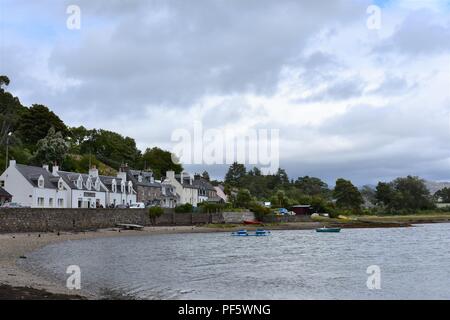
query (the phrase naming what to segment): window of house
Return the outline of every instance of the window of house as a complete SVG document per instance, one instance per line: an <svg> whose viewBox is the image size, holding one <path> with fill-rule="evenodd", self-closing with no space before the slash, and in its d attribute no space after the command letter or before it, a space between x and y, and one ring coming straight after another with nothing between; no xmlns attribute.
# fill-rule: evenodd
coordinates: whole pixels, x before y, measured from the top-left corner
<svg viewBox="0 0 450 320"><path fill-rule="evenodd" d="M81 176L77 181L77 187L78 189L82 189L82 182L83 182L81 178Z"/></svg>
<svg viewBox="0 0 450 320"><path fill-rule="evenodd" d="M95 189L98 191L100 191L100 181L97 179L95 183Z"/></svg>
<svg viewBox="0 0 450 320"><path fill-rule="evenodd" d="M121 192L124 193L125 193L125 185L123 182L121 185Z"/></svg>
<svg viewBox="0 0 450 320"><path fill-rule="evenodd" d="M0 180L0 187L4 187L5 185L5 181L4 180Z"/></svg>
<svg viewBox="0 0 450 320"><path fill-rule="evenodd" d="M86 182L86 188L89 190L91 190L92 184L91 185L91 181L89 178Z"/></svg>
<svg viewBox="0 0 450 320"><path fill-rule="evenodd" d="M58 183L58 188L59 190L63 190L63 182L60 180Z"/></svg>
<svg viewBox="0 0 450 320"><path fill-rule="evenodd" d="M37 200L37 205L40 207L44 207L44 198L42 197L38 197Z"/></svg>
<svg viewBox="0 0 450 320"><path fill-rule="evenodd" d="M38 187L40 188L44 188L44 180L41 176L38 180Z"/></svg>
<svg viewBox="0 0 450 320"><path fill-rule="evenodd" d="M64 206L64 199L60 198L58 200L58 206L59 208L63 208Z"/></svg>
<svg viewBox="0 0 450 320"><path fill-rule="evenodd" d="M49 198L49 207L53 207L53 198Z"/></svg>

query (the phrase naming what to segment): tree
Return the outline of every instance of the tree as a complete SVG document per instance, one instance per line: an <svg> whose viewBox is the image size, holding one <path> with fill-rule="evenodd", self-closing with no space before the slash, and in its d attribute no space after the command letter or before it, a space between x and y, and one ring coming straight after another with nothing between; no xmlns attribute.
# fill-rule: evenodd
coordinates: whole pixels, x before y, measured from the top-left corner
<svg viewBox="0 0 450 320"><path fill-rule="evenodd" d="M450 188L446 187L444 187L444 188L435 192L434 196L438 202L439 201L445 203L450 203Z"/></svg>
<svg viewBox="0 0 450 320"><path fill-rule="evenodd" d="M88 138L92 136L92 130L88 130L83 126L78 126L80 127L75 127L69 128L69 135L71 139L71 152L77 153L81 153L81 147Z"/></svg>
<svg viewBox="0 0 450 320"><path fill-rule="evenodd" d="M430 193L425 184L424 180L423 180L418 177L408 176L404 178L398 178L393 181L393 184L396 191L399 192L401 204L398 206L404 209L412 211L428 209L434 208Z"/></svg>
<svg viewBox="0 0 450 320"><path fill-rule="evenodd" d="M30 108L26 108L20 117L18 124L17 130L21 140L23 143L28 145L32 150L38 141L46 137L47 134L52 126L56 132L60 132L63 138L64 137L68 136L68 129L62 120L46 106L35 104Z"/></svg>
<svg viewBox="0 0 450 320"><path fill-rule="evenodd" d="M8 86L10 83L10 81L8 77L4 75L1 75L0 78L0 89L4 86Z"/></svg>
<svg viewBox="0 0 450 320"><path fill-rule="evenodd" d="M2 75L0 78L0 145L4 146L6 142L9 132L15 131L21 113L26 108L22 106L18 98L13 96L10 92L5 91L4 87L8 86L10 82L7 76ZM16 138L16 145L20 145L20 139L15 133L14 137Z"/></svg>
<svg viewBox="0 0 450 320"><path fill-rule="evenodd" d="M278 185L288 185L290 182L287 174L285 170L280 168L278 168L276 175L275 173L276 180L277 178Z"/></svg>
<svg viewBox="0 0 450 320"><path fill-rule="evenodd" d="M289 207L289 199L286 195L285 191L283 190L278 190L275 194L271 199L271 202L277 206L281 208L282 207Z"/></svg>
<svg viewBox="0 0 450 320"><path fill-rule="evenodd" d="M252 197L248 189L240 189L237 194L236 197L235 201L234 206L240 208L248 208L249 205L252 199Z"/></svg>
<svg viewBox="0 0 450 320"><path fill-rule="evenodd" d="M376 204L385 206L386 207L392 209L394 209L399 201L398 202L399 195L394 189L393 185L389 183L381 182L379 182L376 187L375 194Z"/></svg>
<svg viewBox="0 0 450 320"><path fill-rule="evenodd" d="M225 183L229 184L229 185L234 187L238 187L242 185L242 181L241 180L246 174L246 169L244 165L243 164L239 164L235 161L229 168L227 173L226 174L225 179Z"/></svg>
<svg viewBox="0 0 450 320"><path fill-rule="evenodd" d="M330 194L330 191L327 184L320 179L315 177L303 176L305 177L299 177L294 183L295 187L299 189L302 193L307 195L314 196L319 195L325 197L323 198L328 198Z"/></svg>
<svg viewBox="0 0 450 320"><path fill-rule="evenodd" d="M145 163L145 167L151 169L156 179L159 179L166 174L167 171L175 171L175 173L180 173L183 169L182 164L173 163L171 153L156 147L146 150L142 158Z"/></svg>
<svg viewBox="0 0 450 320"><path fill-rule="evenodd" d="M205 170L202 174L202 176L201 174L202 178L208 181L210 181L210 177L208 172Z"/></svg>
<svg viewBox="0 0 450 320"><path fill-rule="evenodd" d="M376 193L374 189L370 186L369 185L365 185L361 188L360 192L362 196L364 201L366 204L375 205L377 201L376 198Z"/></svg>
<svg viewBox="0 0 450 320"><path fill-rule="evenodd" d="M434 208L431 195L426 187L424 180L417 177L407 176L408 177L398 178L389 183L379 182L376 188L376 199L378 204L384 206L388 212L400 212L404 211L409 212L415 212L419 210L431 209Z"/></svg>
<svg viewBox="0 0 450 320"><path fill-rule="evenodd" d="M137 166L141 156L141 152L137 149L135 140L129 137L125 137L115 132L99 129L101 130L91 130L87 132L87 135L80 147L81 153L87 154L87 153L95 155L99 160L110 166L118 169L122 164L126 163L133 167ZM83 134L83 130L81 128L79 133Z"/></svg>
<svg viewBox="0 0 450 320"><path fill-rule="evenodd" d="M336 185L333 192L333 196L336 200L336 204L338 208L344 209L359 210L361 205L362 205L363 201L362 197L359 191L351 182L351 181L340 178L336 180Z"/></svg>
<svg viewBox="0 0 450 320"><path fill-rule="evenodd" d="M66 155L68 148L67 144L62 135L61 132L55 132L55 128L51 127L46 137L38 141L37 145L37 149L34 158L34 162L39 165L44 164L42 163L50 164L54 163L61 164Z"/></svg>
<svg viewBox="0 0 450 320"><path fill-rule="evenodd" d="M148 211L149 218L151 222L152 225L156 225L156 219L161 216L163 215L164 211L161 207L150 207Z"/></svg>

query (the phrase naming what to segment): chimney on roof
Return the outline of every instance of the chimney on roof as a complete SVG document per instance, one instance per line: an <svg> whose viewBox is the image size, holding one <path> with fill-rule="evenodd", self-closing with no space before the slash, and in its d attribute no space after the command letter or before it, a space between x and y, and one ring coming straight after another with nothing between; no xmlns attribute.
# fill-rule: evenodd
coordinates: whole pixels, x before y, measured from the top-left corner
<svg viewBox="0 0 450 320"><path fill-rule="evenodd" d="M167 171L166 174L166 178L171 180L175 180L175 172L173 171Z"/></svg>
<svg viewBox="0 0 450 320"><path fill-rule="evenodd" d="M49 165L48 164L44 164L42 167L46 170L49 171Z"/></svg>
<svg viewBox="0 0 450 320"><path fill-rule="evenodd" d="M121 171L117 173L117 177L121 179L121 180L125 182L128 180L126 179L127 175L126 172Z"/></svg>
<svg viewBox="0 0 450 320"><path fill-rule="evenodd" d="M89 168L89 176L95 178L97 178L99 176L99 172L95 165L94 164L90 170Z"/></svg>
<svg viewBox="0 0 450 320"><path fill-rule="evenodd" d="M121 172L127 172L128 170L128 163L123 164L122 162L120 169L118 170Z"/></svg>
<svg viewBox="0 0 450 320"><path fill-rule="evenodd" d="M52 175L54 176L58 176L59 166L55 165L53 165L52 171ZM48 168L47 169L48 171Z"/></svg>
<svg viewBox="0 0 450 320"><path fill-rule="evenodd" d="M16 160L10 160L9 162L9 166L15 166L16 164Z"/></svg>

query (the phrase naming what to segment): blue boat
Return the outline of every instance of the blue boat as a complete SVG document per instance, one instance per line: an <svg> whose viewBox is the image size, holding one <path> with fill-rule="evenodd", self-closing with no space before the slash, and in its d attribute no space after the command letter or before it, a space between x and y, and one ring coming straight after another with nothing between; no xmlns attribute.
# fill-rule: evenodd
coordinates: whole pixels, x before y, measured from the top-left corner
<svg viewBox="0 0 450 320"><path fill-rule="evenodd" d="M262 229L258 229L254 232L256 233L250 233L246 230L240 230L231 234L233 236L266 236L270 235L270 231L269 231Z"/></svg>

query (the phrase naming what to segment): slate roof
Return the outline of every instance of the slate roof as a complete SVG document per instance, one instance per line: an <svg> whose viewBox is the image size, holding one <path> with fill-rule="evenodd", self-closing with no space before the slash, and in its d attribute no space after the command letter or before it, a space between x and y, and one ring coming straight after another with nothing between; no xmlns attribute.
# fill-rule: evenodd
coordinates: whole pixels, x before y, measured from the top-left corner
<svg viewBox="0 0 450 320"><path fill-rule="evenodd" d="M205 179L203 178L198 178L193 181L193 185L199 188L203 188L203 189L211 191L215 191L214 187Z"/></svg>
<svg viewBox="0 0 450 320"><path fill-rule="evenodd" d="M183 187L184 188L188 188L197 189L199 188L198 185L195 185L193 180L193 182L192 186L189 181L190 179L190 177L187 173L183 174L183 179L181 179L181 174L177 174L176 173L175 178Z"/></svg>
<svg viewBox="0 0 450 320"><path fill-rule="evenodd" d="M110 190L108 191L112 191L112 183L114 179L116 180L116 184L117 188L116 189L116 193L122 193L121 191L121 187L122 179L117 177L99 175L100 181ZM127 183L126 186L127 188Z"/></svg>
<svg viewBox="0 0 450 320"><path fill-rule="evenodd" d="M138 186L137 185L146 187L161 188L161 184L156 182L152 182L151 179L154 176L151 172L136 170L127 169L129 170L126 171L128 179L131 180L134 186ZM141 175L143 179L140 183L138 180L139 175Z"/></svg>
<svg viewBox="0 0 450 320"><path fill-rule="evenodd" d="M57 189L59 179L62 178L65 183L71 188L79 190L96 191L94 187L96 179L97 178L91 177L92 185L93 183L91 190L86 189L86 182L89 177L89 174L73 173L75 172L58 171L58 176L53 176L53 174L46 169L42 167L28 166L29 165L16 164L17 169L29 183L35 187L38 187L38 180L41 175L44 179L44 188L53 189ZM109 176L101 176L100 174L99 178L102 183L111 191L112 180L115 179L117 183L117 188L116 192L121 194L121 189L120 187L122 180L121 178ZM81 174L83 181L82 189L78 189L77 184L78 179ZM100 192L105 192L104 188L100 188Z"/></svg>
<svg viewBox="0 0 450 320"><path fill-rule="evenodd" d="M58 174L65 182L67 184L73 189L90 191L96 191L94 187L96 178L91 177L92 185L92 186L91 190L87 189L86 187L86 183L88 179L90 176L87 174L83 174L70 172L62 171L58 171ZM77 182L80 175L81 175L83 181L82 188L78 189ZM99 193L105 190L100 189Z"/></svg>
<svg viewBox="0 0 450 320"><path fill-rule="evenodd" d="M41 167L37 167L19 164L16 164L16 168L29 183L35 187L38 187L38 180L41 175L43 176L44 180L44 188L52 189L56 189L57 187L57 180L56 183L50 179L55 177L47 170Z"/></svg>

